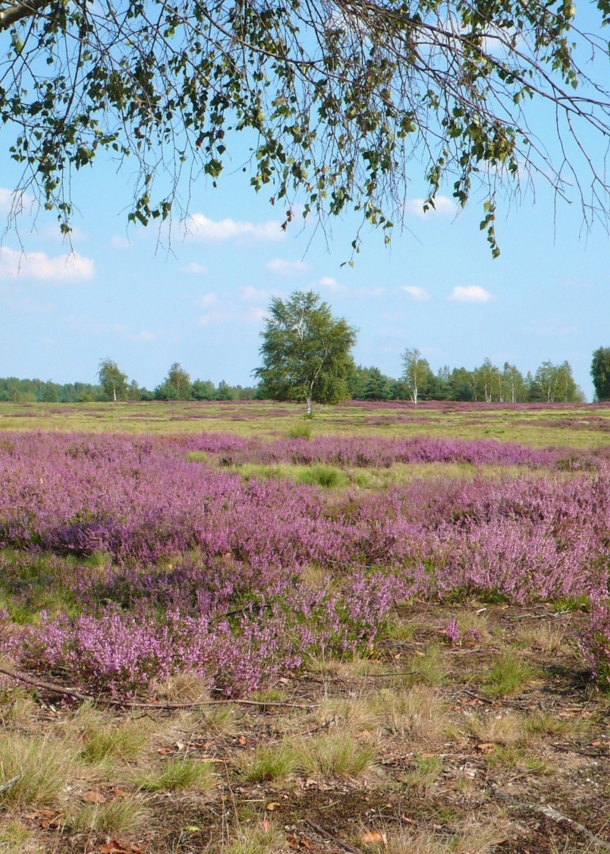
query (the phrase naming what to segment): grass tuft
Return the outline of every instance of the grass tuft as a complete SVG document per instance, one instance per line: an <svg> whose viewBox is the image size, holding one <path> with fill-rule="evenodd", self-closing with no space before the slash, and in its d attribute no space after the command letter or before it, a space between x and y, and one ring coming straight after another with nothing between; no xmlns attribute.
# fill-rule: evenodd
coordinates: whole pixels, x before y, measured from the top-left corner
<svg viewBox="0 0 610 854"><path fill-rule="evenodd" d="M31 804L46 805L55 802L66 786L73 778L75 767L75 751L65 743L51 737L27 736L12 733L10 738L0 740L0 785L18 776L18 781L0 794L0 805L17 805L22 806Z"/></svg>
<svg viewBox="0 0 610 854"><path fill-rule="evenodd" d="M298 477L298 481L305 484L316 485L329 489L348 485L349 481L344 472L340 469L332 466L321 464L316 464L307 468L300 473Z"/></svg>
<svg viewBox="0 0 610 854"><path fill-rule="evenodd" d="M508 695L516 692L535 677L536 673L533 667L524 662L513 654L507 653L496 660L489 671L483 685L483 690L487 697L496 697Z"/></svg>
<svg viewBox="0 0 610 854"><path fill-rule="evenodd" d="M173 758L166 761L161 769L152 769L145 773L136 773L133 778L135 784L142 790L151 792L184 789L191 789L201 792L208 790L214 785L214 778L211 764L188 757L184 758Z"/></svg>
<svg viewBox="0 0 610 854"><path fill-rule="evenodd" d="M341 778L355 778L372 768L376 754L375 748L371 745L362 743L349 734L345 735L334 733L316 737L306 742L295 743L298 764L303 771L309 775L331 776Z"/></svg>
<svg viewBox="0 0 610 854"><path fill-rule="evenodd" d="M146 817L146 811L143 809L141 799L128 797L118 798L104 804L84 805L78 811L68 818L67 823L75 832L120 833L125 833L133 830L142 824Z"/></svg>
<svg viewBox="0 0 610 854"><path fill-rule="evenodd" d="M108 760L120 759L127 761L138 758L148 743L150 735L148 726L141 721L136 722L129 720L114 724L108 716L88 706L84 706L69 728L76 730L83 746L79 754L79 758L90 764L102 763Z"/></svg>
<svg viewBox="0 0 610 854"><path fill-rule="evenodd" d="M276 851L284 851L285 836L274 825L266 821L252 828L241 828L236 839L221 849L221 854L269 854Z"/></svg>
<svg viewBox="0 0 610 854"><path fill-rule="evenodd" d="M289 439L311 439L312 433L312 427L310 423L296 423L289 428L287 434Z"/></svg>
<svg viewBox="0 0 610 854"><path fill-rule="evenodd" d="M245 778L249 782L260 782L282 780L298 768L298 757L290 742L284 742L276 746L268 746L262 745L256 748L254 754L250 754L239 764Z"/></svg>

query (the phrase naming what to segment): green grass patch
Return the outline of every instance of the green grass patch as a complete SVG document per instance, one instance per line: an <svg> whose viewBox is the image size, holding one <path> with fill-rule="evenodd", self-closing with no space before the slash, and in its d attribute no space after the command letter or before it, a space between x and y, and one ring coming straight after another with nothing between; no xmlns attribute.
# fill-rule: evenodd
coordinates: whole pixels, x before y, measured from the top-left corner
<svg viewBox="0 0 610 854"><path fill-rule="evenodd" d="M192 789L202 792L210 788L214 783L212 765L207 762L202 762L190 757L184 758L172 758L166 761L160 769L152 769L145 773L136 773L133 779L134 783L142 790L151 792L162 791L170 791L184 789Z"/></svg>
<svg viewBox="0 0 610 854"><path fill-rule="evenodd" d="M534 668L517 657L511 654L505 654L496 660L485 677L483 685L483 693L489 697L498 697L512 694L516 692L537 675Z"/></svg>
<svg viewBox="0 0 610 854"><path fill-rule="evenodd" d="M311 423L301 422L293 425L288 429L287 435L289 439L304 439L309 440L312 436L312 428Z"/></svg>
<svg viewBox="0 0 610 854"><path fill-rule="evenodd" d="M288 741L280 744L271 746L261 745L257 747L253 754L248 755L238 764L247 781L256 783L282 780L297 769L299 762L297 754L292 744Z"/></svg>

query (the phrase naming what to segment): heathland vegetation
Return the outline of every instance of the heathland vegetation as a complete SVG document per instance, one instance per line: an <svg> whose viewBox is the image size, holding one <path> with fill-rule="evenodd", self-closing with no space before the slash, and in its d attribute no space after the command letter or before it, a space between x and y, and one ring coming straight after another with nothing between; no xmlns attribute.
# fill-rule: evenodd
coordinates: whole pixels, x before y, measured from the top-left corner
<svg viewBox="0 0 610 854"><path fill-rule="evenodd" d="M157 851L274 854L291 850L404 854L556 854L606 848L610 658L610 469L610 408L594 405L433 402L359 401L318 408L314 420L305 419L301 404L247 401L57 405L45 403L2 403L0 414L0 703L5 738L0 739L0 852L87 851L100 854Z"/></svg>

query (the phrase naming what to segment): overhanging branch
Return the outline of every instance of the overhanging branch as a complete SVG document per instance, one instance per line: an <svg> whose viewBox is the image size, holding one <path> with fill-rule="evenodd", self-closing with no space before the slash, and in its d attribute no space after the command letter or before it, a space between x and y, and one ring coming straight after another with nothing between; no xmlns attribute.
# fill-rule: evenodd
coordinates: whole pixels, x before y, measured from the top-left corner
<svg viewBox="0 0 610 854"><path fill-rule="evenodd" d="M12 5L0 10L0 31L8 29L16 22L24 18L33 16L41 9L50 4L51 0L27 0L27 2Z"/></svg>

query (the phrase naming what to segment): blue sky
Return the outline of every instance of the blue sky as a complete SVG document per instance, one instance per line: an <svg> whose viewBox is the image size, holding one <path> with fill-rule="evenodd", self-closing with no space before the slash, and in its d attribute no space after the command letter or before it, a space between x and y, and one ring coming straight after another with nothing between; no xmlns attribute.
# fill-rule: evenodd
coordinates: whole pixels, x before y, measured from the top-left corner
<svg viewBox="0 0 610 854"><path fill-rule="evenodd" d="M59 236L52 214L21 217L18 231L5 234L0 252L0 308L3 320L0 341L0 376L35 377L62 382L95 381L100 358L112 357L129 376L150 388L161 382L172 362L179 362L195 378L252 385L265 309L272 294L286 296L295 289L313 289L360 330L354 356L359 363L377 366L394 377L401 373L400 355L406 347L419 347L435 370L442 365L473 367L488 357L495 363L514 362L523 371L534 370L544 360L571 362L576 380L591 399L592 389L589 373L592 350L601 345L610 346L610 243L602 226L584 234L579 205L555 204L552 193L542 185L518 205L500 209L497 231L503 255L494 261L478 225L483 213L479 199L459 214L448 195L440 197L437 210L423 215L417 185L410 189L404 232L396 230L390 248L384 247L381 233L367 230L353 269L345 265L358 222L349 218L332 224L330 233L293 223L285 234L280 227L283 212L252 192L245 176L227 173L216 188L203 181L192 187L190 233L174 221L170 247L166 230L126 228L129 172L117 175L112 165L101 162L76 178L73 192L79 211L74 221L73 254ZM7 211L16 174L3 163L0 214Z"/></svg>

